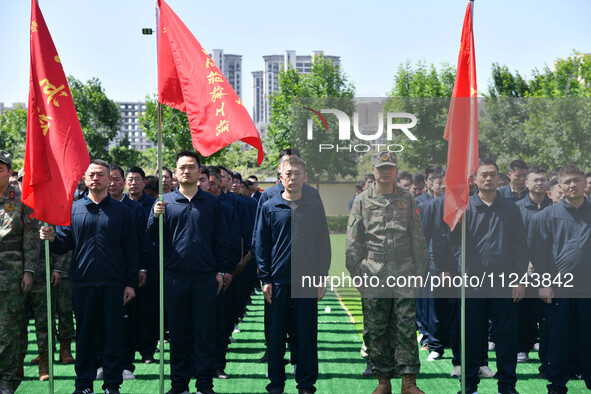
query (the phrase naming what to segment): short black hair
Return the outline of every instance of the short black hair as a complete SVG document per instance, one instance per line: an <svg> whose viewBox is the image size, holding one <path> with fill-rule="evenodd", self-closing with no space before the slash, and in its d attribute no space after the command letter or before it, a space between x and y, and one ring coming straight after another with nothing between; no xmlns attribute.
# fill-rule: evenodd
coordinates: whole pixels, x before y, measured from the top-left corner
<svg viewBox="0 0 591 394"><path fill-rule="evenodd" d="M428 179L431 174L437 171L441 171L443 170L443 166L440 164L433 164L429 165L425 168L424 173L425 180Z"/></svg>
<svg viewBox="0 0 591 394"><path fill-rule="evenodd" d="M191 157L195 159L197 163L197 166L200 167L201 165L199 156L195 151L187 150L181 150L177 155L175 159L175 165L181 157Z"/></svg>
<svg viewBox="0 0 591 394"><path fill-rule="evenodd" d="M248 187L250 187L254 185L255 184L251 181L247 179L248 180L246 180L242 182L243 186Z"/></svg>
<svg viewBox="0 0 591 394"><path fill-rule="evenodd" d="M583 170L581 168L574 164L569 164L564 166L559 170L558 177L558 178L561 184L562 182L562 177L566 175L574 174L582 176L584 180L585 178L585 174Z"/></svg>
<svg viewBox="0 0 591 394"><path fill-rule="evenodd" d="M414 174L411 179L411 185L416 184L414 185L421 184L425 184L425 178L423 174L421 173L416 173L418 174Z"/></svg>
<svg viewBox="0 0 591 394"><path fill-rule="evenodd" d="M119 171L121 175L122 178L124 178L124 172L121 166L115 164L111 164L109 168L110 172L115 171Z"/></svg>
<svg viewBox="0 0 591 394"><path fill-rule="evenodd" d="M205 174L207 177L208 179L210 175L210 170L208 166L201 166L200 169L201 173Z"/></svg>
<svg viewBox="0 0 591 394"><path fill-rule="evenodd" d="M511 162L509 165L509 172L512 172L519 169L523 169L527 170L528 168L528 166L523 160L517 159L512 161Z"/></svg>
<svg viewBox="0 0 591 394"><path fill-rule="evenodd" d="M374 180L375 182L375 175L372 173L368 174L367 174L364 179L364 183L367 182L368 179L371 179L373 183Z"/></svg>
<svg viewBox="0 0 591 394"><path fill-rule="evenodd" d="M443 179L445 175L445 170L437 170L433 172L431 178L432 180L437 179Z"/></svg>
<svg viewBox="0 0 591 394"><path fill-rule="evenodd" d="M534 167L530 167L527 172L527 176L532 173L535 174L542 173L547 174L546 169L540 166L532 166Z"/></svg>
<svg viewBox="0 0 591 394"><path fill-rule="evenodd" d="M231 172L233 181L235 179L239 179L242 183L242 177L240 173L235 171L233 171Z"/></svg>
<svg viewBox="0 0 591 394"><path fill-rule="evenodd" d="M157 193L159 192L158 179L155 175L149 175L145 177L145 185L144 189L151 190Z"/></svg>
<svg viewBox="0 0 591 394"><path fill-rule="evenodd" d="M130 166L132 167L128 167L125 173L125 177L127 177L129 173L139 173L143 181L143 178L144 180L146 176L144 171L141 167L135 166Z"/></svg>
<svg viewBox="0 0 591 394"><path fill-rule="evenodd" d="M362 181L360 181L356 183L355 186L356 191L362 192L360 191L362 191L364 186L364 182Z"/></svg>
<svg viewBox="0 0 591 394"><path fill-rule="evenodd" d="M485 159L481 159L479 162L478 168L485 165L491 165L495 167L498 174L499 170L499 168L496 162L493 160L489 158L483 158ZM478 172L478 169L477 170Z"/></svg>
<svg viewBox="0 0 591 394"><path fill-rule="evenodd" d="M251 178L256 180L258 183L258 177L254 175L249 175L247 179L251 179Z"/></svg>
<svg viewBox="0 0 591 394"><path fill-rule="evenodd" d="M560 166L553 168L548 175L549 179L552 179L557 177L559 172L562 167Z"/></svg>
<svg viewBox="0 0 591 394"><path fill-rule="evenodd" d="M402 171L398 174L397 178L397 182L399 182L404 179L406 179L410 181L412 181L412 175L410 172L406 171Z"/></svg>
<svg viewBox="0 0 591 394"><path fill-rule="evenodd" d="M591 172L587 172L585 175L585 178L591 177Z"/></svg>
<svg viewBox="0 0 591 394"><path fill-rule="evenodd" d="M295 148L288 148L283 150L282 150L279 155L279 160L280 162L282 158L287 155L291 156L293 155L294 156L301 157L299 149Z"/></svg>
<svg viewBox="0 0 591 394"><path fill-rule="evenodd" d="M213 175L219 180L219 179L221 176L221 172L219 167L217 166L209 166L210 176Z"/></svg>
<svg viewBox="0 0 591 394"><path fill-rule="evenodd" d="M549 188L548 188L551 192L553 189L553 188L561 184L560 183L558 180L559 179L553 179L549 184Z"/></svg>
<svg viewBox="0 0 591 394"><path fill-rule="evenodd" d="M110 173L110 165L105 161L101 159L94 159L90 161L89 165L93 164L98 165L100 165L106 168L107 172Z"/></svg>
<svg viewBox="0 0 591 394"><path fill-rule="evenodd" d="M298 156L291 156L282 163L285 164L289 164L292 166L296 165L302 167L302 168L306 174L307 168L305 161L303 160Z"/></svg>
<svg viewBox="0 0 591 394"><path fill-rule="evenodd" d="M172 170L165 166L163 166L162 169L164 171L168 171L171 178L172 178L173 175Z"/></svg>

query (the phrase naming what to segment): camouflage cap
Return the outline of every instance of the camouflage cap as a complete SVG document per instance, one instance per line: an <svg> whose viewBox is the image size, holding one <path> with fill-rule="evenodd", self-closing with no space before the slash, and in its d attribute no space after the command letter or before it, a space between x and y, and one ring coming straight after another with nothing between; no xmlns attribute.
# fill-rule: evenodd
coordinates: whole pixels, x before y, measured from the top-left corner
<svg viewBox="0 0 591 394"><path fill-rule="evenodd" d="M397 160L396 156L394 152L380 152L382 153L377 153L372 155L372 165L376 168L387 165L393 166L397 166Z"/></svg>
<svg viewBox="0 0 591 394"><path fill-rule="evenodd" d="M12 156L10 153L0 150L0 162L11 166L12 164Z"/></svg>
<svg viewBox="0 0 591 394"><path fill-rule="evenodd" d="M24 168L21 168L18 172L18 180L21 181L24 175Z"/></svg>

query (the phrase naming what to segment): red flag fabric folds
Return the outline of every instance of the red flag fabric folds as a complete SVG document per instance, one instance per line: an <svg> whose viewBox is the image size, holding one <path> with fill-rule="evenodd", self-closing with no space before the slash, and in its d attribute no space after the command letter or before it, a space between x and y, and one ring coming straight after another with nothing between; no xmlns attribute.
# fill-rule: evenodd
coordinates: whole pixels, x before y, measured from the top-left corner
<svg viewBox="0 0 591 394"><path fill-rule="evenodd" d="M181 20L163 0L159 0L158 53L158 90L159 102L187 113L194 148L202 154L208 156L235 141L240 140L258 149L257 165L262 162L264 155L260 137L245 107L225 77L200 44Z"/></svg>
<svg viewBox="0 0 591 394"><path fill-rule="evenodd" d="M89 165L89 155L67 81L57 52L36 0L32 0L30 35L30 52L31 58L26 147L24 166L22 202L34 210L37 219L56 225L69 225L71 220L71 208L77 184Z"/></svg>
<svg viewBox="0 0 591 394"><path fill-rule="evenodd" d="M444 137L448 142L448 166L445 178L446 190L445 195L444 220L452 230L461 218L463 213L467 209L469 196L469 178L478 169L478 125L477 86L472 18L472 2L468 2L463 27L456 77Z"/></svg>

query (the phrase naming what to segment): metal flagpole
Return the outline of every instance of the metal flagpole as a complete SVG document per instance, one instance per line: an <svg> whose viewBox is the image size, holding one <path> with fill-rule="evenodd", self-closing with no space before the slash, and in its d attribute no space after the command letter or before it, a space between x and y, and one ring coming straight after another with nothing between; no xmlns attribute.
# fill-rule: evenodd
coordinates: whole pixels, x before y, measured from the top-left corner
<svg viewBox="0 0 591 394"><path fill-rule="evenodd" d="M159 266L159 355L159 393L164 394L164 284L163 261L163 214L158 217L159 223L159 241L158 246ZM159 194L158 201L163 202L162 169L162 125L161 104L158 97L157 103L158 125L158 139L157 156L159 183L158 181ZM159 14L158 0L155 0L155 15L156 37L156 52L158 57Z"/></svg>
<svg viewBox="0 0 591 394"><path fill-rule="evenodd" d="M50 263L49 240L45 239L44 244L45 248L46 288L47 311L48 337L48 345L49 389L49 393L53 394L54 392L53 360L53 321L51 297L51 270ZM44 226L48 228L48 223L44 221Z"/></svg>
<svg viewBox="0 0 591 394"><path fill-rule="evenodd" d="M462 279L461 293L461 342L460 346L461 350L461 390L462 394L466 393L466 387L465 376L466 366L465 355L466 354L465 347L465 322L466 318L465 313L465 304L466 300L465 297L466 283ZM462 220L461 261L461 277L465 279L465 249L466 233L466 229L465 210L462 216Z"/></svg>

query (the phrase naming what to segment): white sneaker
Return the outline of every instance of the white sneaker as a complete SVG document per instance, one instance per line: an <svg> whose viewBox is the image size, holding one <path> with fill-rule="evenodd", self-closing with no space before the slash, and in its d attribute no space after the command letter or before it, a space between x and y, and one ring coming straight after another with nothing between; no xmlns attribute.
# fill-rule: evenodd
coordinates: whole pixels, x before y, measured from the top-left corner
<svg viewBox="0 0 591 394"><path fill-rule="evenodd" d="M234 327L233 333L239 333L240 331L240 329L239 329L237 324L235 324Z"/></svg>
<svg viewBox="0 0 591 394"><path fill-rule="evenodd" d="M540 346L539 342L535 343L533 346L533 350L535 351L539 351L540 347Z"/></svg>
<svg viewBox="0 0 591 394"><path fill-rule="evenodd" d="M457 366L455 366L453 370L450 374L450 377L458 377L458 379L461 375L461 366L459 365Z"/></svg>
<svg viewBox="0 0 591 394"><path fill-rule="evenodd" d="M97 369L96 380L100 380L103 379L103 367L100 367Z"/></svg>
<svg viewBox="0 0 591 394"><path fill-rule="evenodd" d="M494 342L488 342L488 351L490 351L495 350L495 348L496 346Z"/></svg>
<svg viewBox="0 0 591 394"><path fill-rule="evenodd" d="M122 373L123 380L132 380L136 379L136 378L132 371L125 369L124 369Z"/></svg>
<svg viewBox="0 0 591 394"><path fill-rule="evenodd" d="M294 368L292 372L293 376L294 375L296 374L297 364L294 364Z"/></svg>
<svg viewBox="0 0 591 394"><path fill-rule="evenodd" d="M436 361L441 359L443 355L435 351L431 351L433 352L430 352L427 358L427 361Z"/></svg>
<svg viewBox="0 0 591 394"><path fill-rule="evenodd" d="M495 373L487 366L480 366L478 372L478 376L486 378L491 378L495 376Z"/></svg>
<svg viewBox="0 0 591 394"><path fill-rule="evenodd" d="M529 361L529 358L527 353L525 352L520 352L518 353L517 354L517 362L520 363L524 363Z"/></svg>

